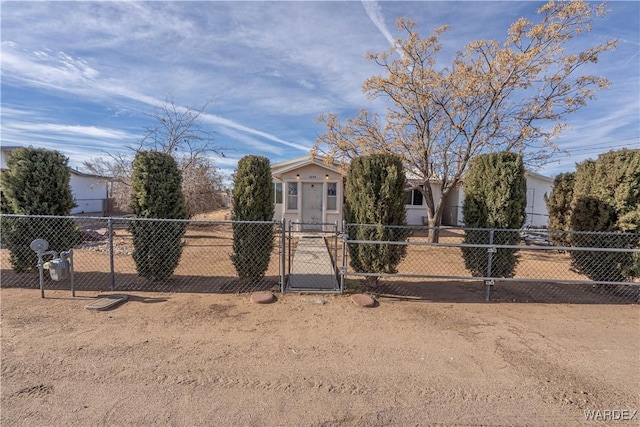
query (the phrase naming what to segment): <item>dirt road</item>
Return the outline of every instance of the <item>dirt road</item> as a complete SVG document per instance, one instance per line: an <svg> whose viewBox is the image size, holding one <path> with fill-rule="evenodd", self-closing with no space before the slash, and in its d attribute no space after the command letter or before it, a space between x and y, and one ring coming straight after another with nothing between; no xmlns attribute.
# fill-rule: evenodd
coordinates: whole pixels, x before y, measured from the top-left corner
<svg viewBox="0 0 640 427"><path fill-rule="evenodd" d="M280 295L274 304L260 305L249 303L248 294L130 293L130 301L108 312L90 312L83 307L100 294L82 290L74 300L68 291L47 291L47 299L40 299L38 289L1 289L2 353L1 426L72 425L276 426L491 425L598 425L585 417L585 410L640 410L640 308L636 305L568 305L562 304L446 303L380 298L378 307L367 309L356 307L348 296ZM639 424L640 414L614 423Z"/></svg>

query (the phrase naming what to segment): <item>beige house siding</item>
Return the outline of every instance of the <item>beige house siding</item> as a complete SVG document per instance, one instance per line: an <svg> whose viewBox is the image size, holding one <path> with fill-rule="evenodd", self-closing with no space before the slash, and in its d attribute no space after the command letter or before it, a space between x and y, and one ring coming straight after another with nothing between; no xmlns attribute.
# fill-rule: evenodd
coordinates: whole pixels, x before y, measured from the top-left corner
<svg viewBox="0 0 640 427"><path fill-rule="evenodd" d="M290 221L300 223L340 223L342 219L343 186L342 175L337 167L325 163L320 159L305 158L272 165L272 171L276 199L274 219Z"/></svg>

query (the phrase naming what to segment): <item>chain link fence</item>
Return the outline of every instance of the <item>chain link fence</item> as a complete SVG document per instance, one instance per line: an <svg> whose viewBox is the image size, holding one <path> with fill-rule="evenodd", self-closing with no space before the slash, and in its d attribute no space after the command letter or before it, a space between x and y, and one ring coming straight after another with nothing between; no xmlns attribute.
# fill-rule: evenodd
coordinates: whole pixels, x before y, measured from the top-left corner
<svg viewBox="0 0 640 427"><path fill-rule="evenodd" d="M29 247L33 239L46 239L50 250L61 251L73 250L73 271L76 290L107 291L211 292L226 293L279 289L282 278L282 224L273 222L253 222L198 220L156 220L129 218L26 216L16 215L1 215L0 220L2 249L0 257L2 287L39 287L38 255ZM45 274L44 289L70 289L69 280L53 281L49 274ZM241 236L234 244L234 233ZM55 255L48 255L46 262Z"/></svg>
<svg viewBox="0 0 640 427"><path fill-rule="evenodd" d="M359 281L372 283L371 277L380 279L367 290L381 294L447 301L491 301L567 303L640 303L640 233L556 232L543 229L512 230L441 228L434 230L439 236L438 243L431 243L428 227L388 227L387 233L377 232L389 237L385 240L358 239L354 236L370 234L381 226L356 224L346 224L342 242L348 257L343 266L348 289ZM360 249L378 247L378 253L388 253L394 248L403 248L404 255L393 273L380 273L358 267L351 259Z"/></svg>
<svg viewBox="0 0 640 427"><path fill-rule="evenodd" d="M299 276L337 273L338 286L331 282L330 290L354 290L378 277L373 293L446 301L485 301L587 303L640 303L640 233L555 232L542 229L505 230L437 228L438 243L431 243L428 227L387 227L370 225L344 224L340 240L335 237L341 232L332 228L310 236L305 231L293 232L284 223L200 220L157 220L125 218L1 215L0 279L3 287L39 287L38 256L29 246L37 238L48 240L50 250L58 252L73 250L73 270L75 289L93 291L138 291L231 293L264 290L295 290L286 285L293 275L292 262L301 240L320 241L326 250L329 269L297 272ZM382 254L390 254L400 260L395 269L367 270L371 263L351 262L356 255L372 259ZM44 289L70 289L69 279L57 281L44 274ZM316 260L316 248L308 247L309 256ZM53 255L46 255L44 261L50 261Z"/></svg>

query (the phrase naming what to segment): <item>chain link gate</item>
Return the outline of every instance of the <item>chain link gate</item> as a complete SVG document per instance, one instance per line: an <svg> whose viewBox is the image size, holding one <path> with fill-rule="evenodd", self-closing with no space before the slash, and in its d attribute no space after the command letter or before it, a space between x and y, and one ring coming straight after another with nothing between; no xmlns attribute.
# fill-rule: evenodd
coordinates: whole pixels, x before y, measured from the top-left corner
<svg viewBox="0 0 640 427"><path fill-rule="evenodd" d="M309 223L289 221L287 231L287 280L282 290L292 292L316 292L337 293L342 291L337 265L338 255L338 240L339 232L337 223Z"/></svg>

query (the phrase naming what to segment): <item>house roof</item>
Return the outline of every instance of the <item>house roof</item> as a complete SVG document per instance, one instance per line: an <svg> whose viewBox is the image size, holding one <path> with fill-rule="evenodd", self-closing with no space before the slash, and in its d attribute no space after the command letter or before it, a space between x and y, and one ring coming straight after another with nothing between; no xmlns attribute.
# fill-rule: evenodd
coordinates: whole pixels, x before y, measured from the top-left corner
<svg viewBox="0 0 640 427"><path fill-rule="evenodd" d="M536 173L525 169L525 177L530 178L528 177L551 183L553 184L554 178ZM421 179L417 178L408 177L407 180L410 183L420 183L424 182ZM436 184L442 181L436 177L430 179L430 182ZM459 183L464 183L464 176L463 176Z"/></svg>
<svg viewBox="0 0 640 427"><path fill-rule="evenodd" d="M314 156L316 157L306 156L287 161L273 164L271 168L273 176L278 177L282 176L285 173L310 165L315 165L333 172L342 174L342 172L337 164L327 162L324 157Z"/></svg>
<svg viewBox="0 0 640 427"><path fill-rule="evenodd" d="M527 170L525 172L525 176L529 176L533 178L536 178L541 180L546 181L550 183L553 183L554 179L555 178L543 175Z"/></svg>
<svg viewBox="0 0 640 427"><path fill-rule="evenodd" d="M71 174L81 177L93 178L105 180L109 180L110 178L108 177L92 174L81 172L77 170L73 169L70 169Z"/></svg>

